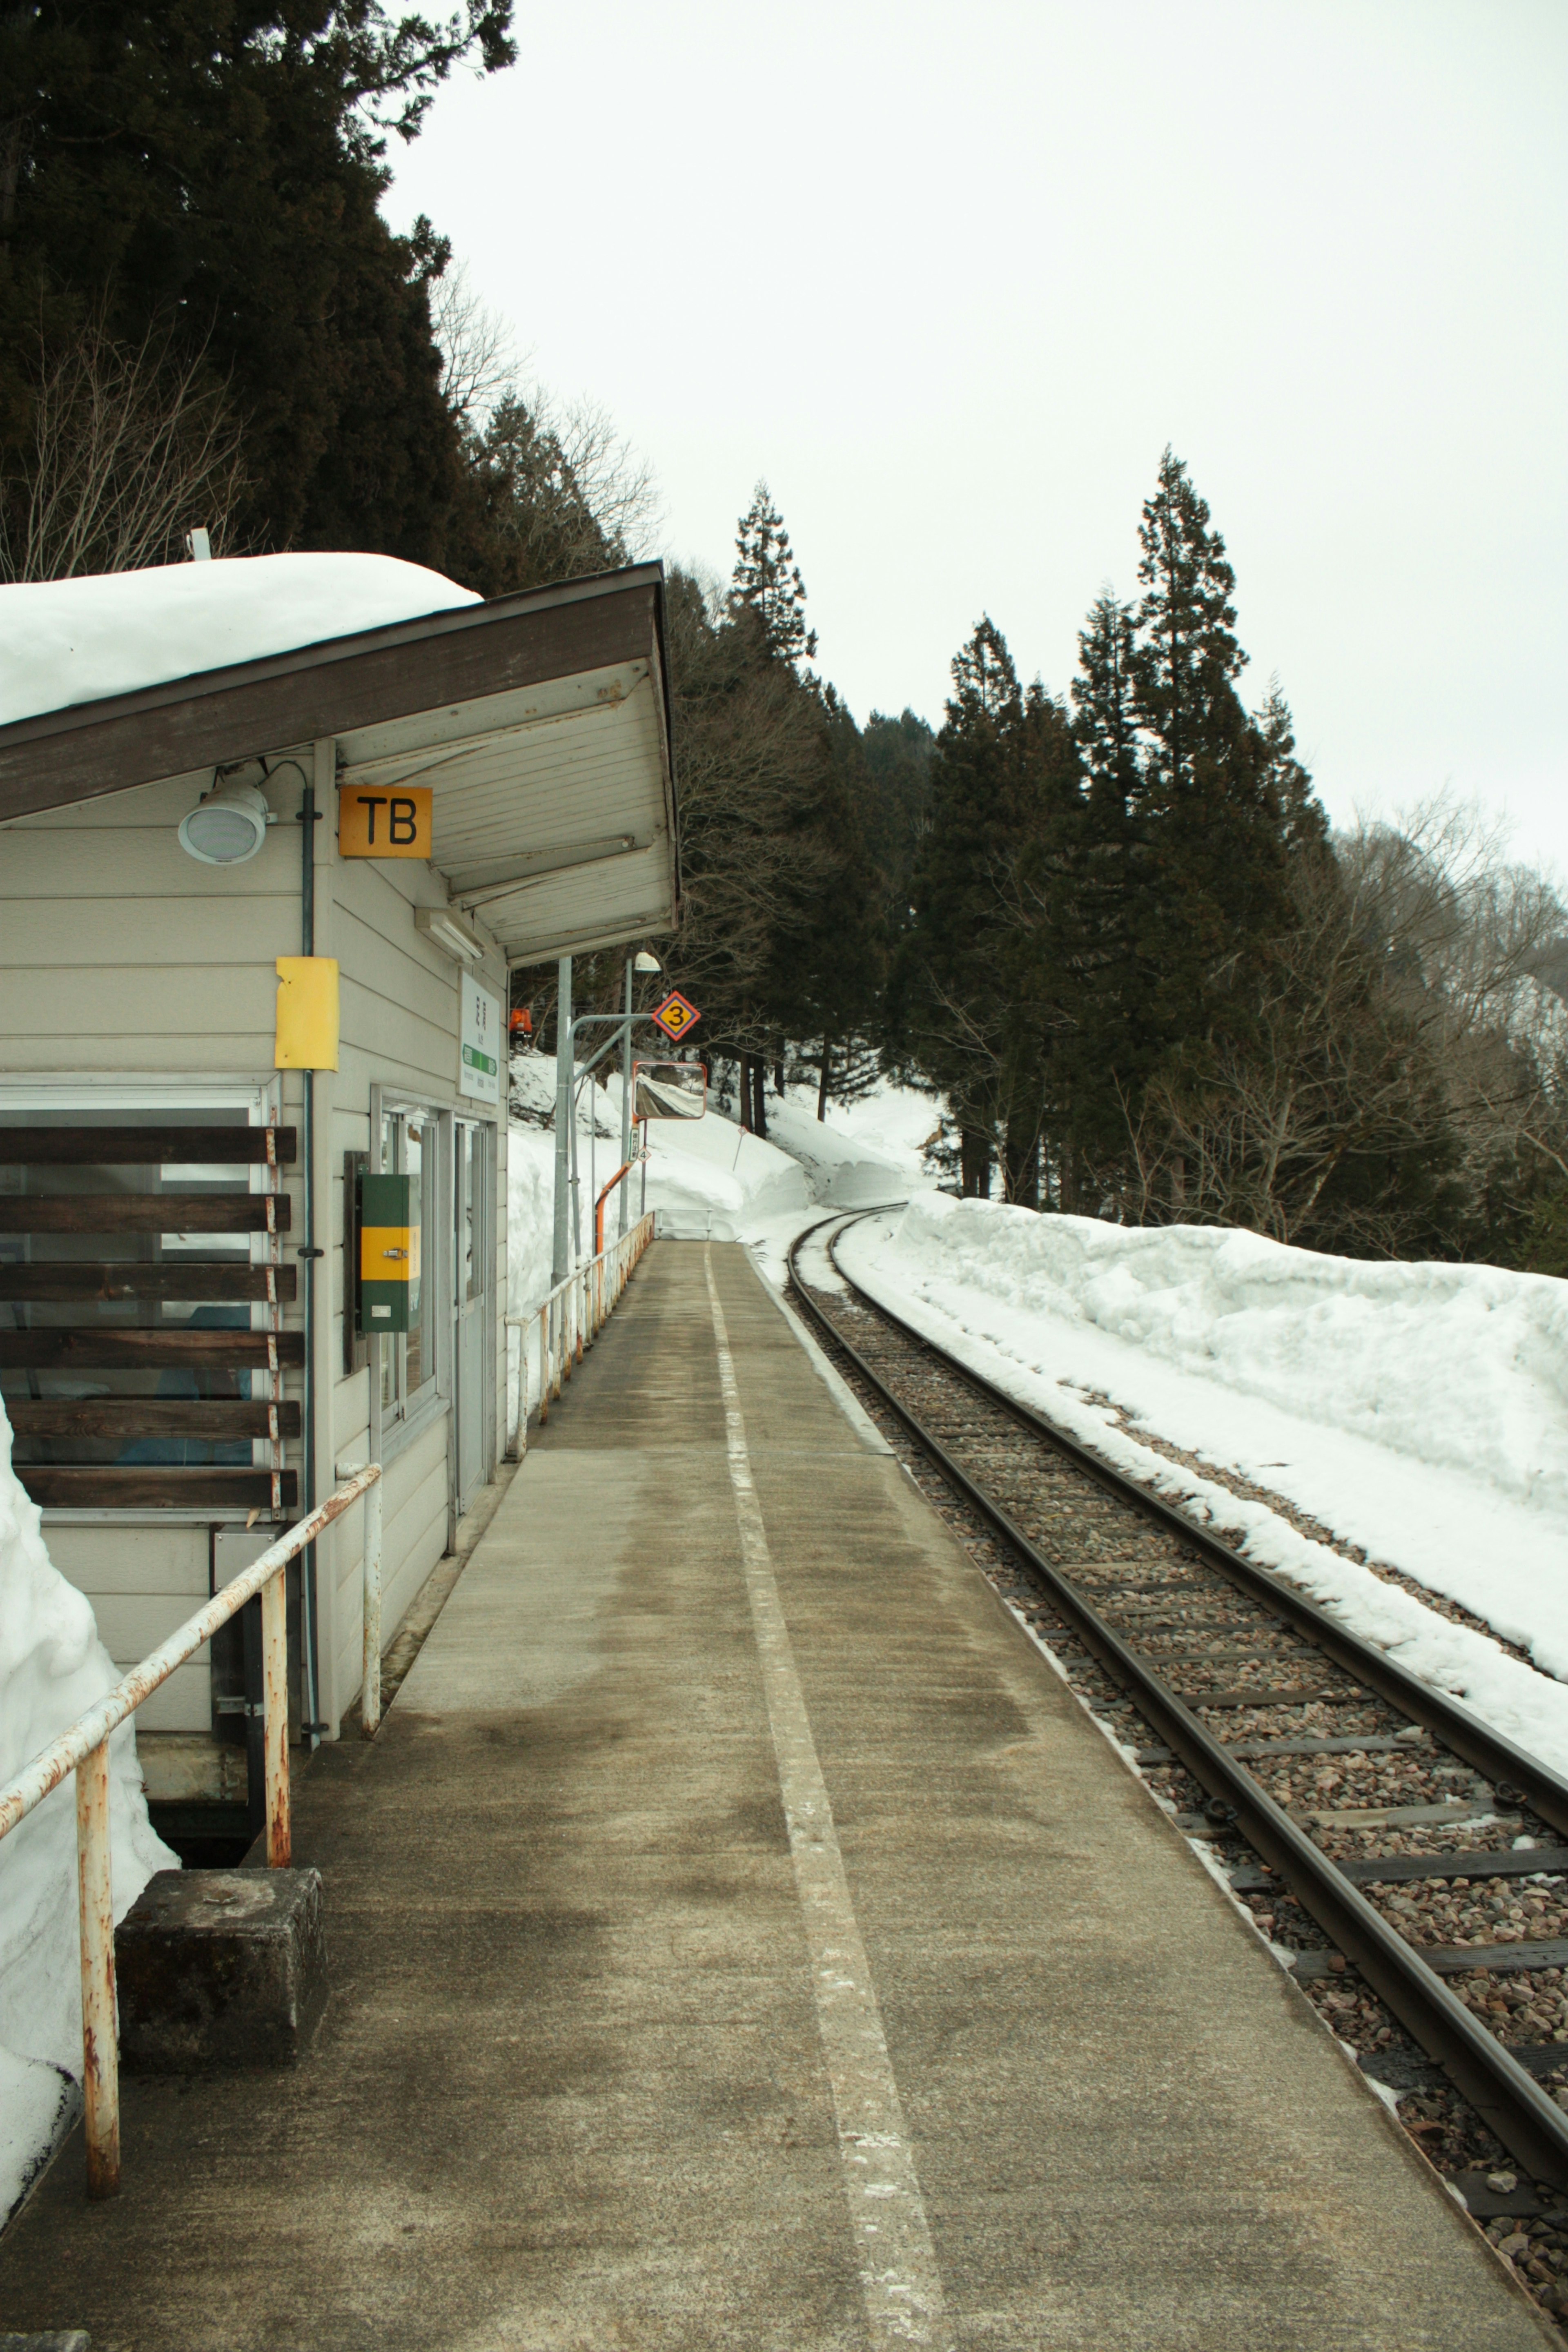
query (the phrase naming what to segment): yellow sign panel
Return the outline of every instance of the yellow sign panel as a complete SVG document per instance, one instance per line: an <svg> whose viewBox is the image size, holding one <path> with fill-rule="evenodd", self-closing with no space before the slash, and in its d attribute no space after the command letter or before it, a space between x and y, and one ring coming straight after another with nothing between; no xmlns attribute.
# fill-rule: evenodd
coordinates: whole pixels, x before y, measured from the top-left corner
<svg viewBox="0 0 1568 2352"><path fill-rule="evenodd" d="M343 857L395 858L399 857L427 859L432 856L432 787L355 785L339 789L339 851Z"/></svg>
<svg viewBox="0 0 1568 2352"><path fill-rule="evenodd" d="M679 1040L699 1023L701 1017L698 1008L678 992L672 992L652 1013L651 1017L672 1040Z"/></svg>
<svg viewBox="0 0 1568 2352"><path fill-rule="evenodd" d="M395 1282L417 1283L420 1273L420 1228L416 1225L408 1227L363 1227L361 1234L361 1276L365 1282Z"/></svg>
<svg viewBox="0 0 1568 2352"><path fill-rule="evenodd" d="M339 1064L340 1002L338 961L331 958L286 956L275 959L279 982L276 1013L275 1067L337 1070Z"/></svg>

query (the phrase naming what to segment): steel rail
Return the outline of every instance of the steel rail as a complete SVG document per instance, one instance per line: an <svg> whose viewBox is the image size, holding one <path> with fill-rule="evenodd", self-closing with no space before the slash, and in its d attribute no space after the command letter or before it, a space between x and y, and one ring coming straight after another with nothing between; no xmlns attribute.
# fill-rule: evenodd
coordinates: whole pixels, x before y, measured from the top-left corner
<svg viewBox="0 0 1568 2352"><path fill-rule="evenodd" d="M1136 1697L1140 1712L1210 1794L1232 1809L1238 1828L1428 2055L1442 2067L1513 2157L1538 2180L1568 2188L1568 2117L1491 2034L1169 1686L1163 1682L909 1410L817 1304L796 1265L798 1250L820 1224L799 1237L789 1253L790 1270L802 1303L820 1331L837 1346L952 1486L1028 1564L1105 1669ZM1131 1506L1197 1549L1249 1589L1275 1600L1300 1599L1164 1504L1091 1455L1075 1441L964 1365L856 1284L837 1257L836 1236L827 1252L836 1273L870 1308ZM1505 1741L1497 1739L1496 1753L1546 1770ZM1495 1738L1466 1715L1464 1723L1484 1747ZM1334 1626L1339 1641L1362 1655L1357 1638ZM1324 1613L1305 1603L1313 1628Z"/></svg>

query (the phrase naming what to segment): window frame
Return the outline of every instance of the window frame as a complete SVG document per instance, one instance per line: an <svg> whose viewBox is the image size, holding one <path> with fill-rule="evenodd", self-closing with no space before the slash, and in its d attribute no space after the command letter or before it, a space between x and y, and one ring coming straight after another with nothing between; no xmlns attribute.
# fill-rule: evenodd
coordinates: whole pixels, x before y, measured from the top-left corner
<svg viewBox="0 0 1568 2352"><path fill-rule="evenodd" d="M384 1463L395 1458L449 1408L451 1394L451 1248L442 1245L452 1213L450 1168L453 1115L449 1106L405 1090L372 1083L369 1106L370 1151L367 1165L375 1174L399 1172L387 1165L386 1126L389 1119L419 1124L434 1134L434 1168L421 1171L421 1307L432 1360L430 1372L412 1396L395 1392L388 1402L383 1399L384 1349L395 1347L400 1369L406 1363L406 1339L403 1335L366 1334L373 1456Z"/></svg>
<svg viewBox="0 0 1568 2352"><path fill-rule="evenodd" d="M11 1113L33 1111L54 1114L158 1113L186 1114L194 1122L216 1109L244 1109L250 1126L287 1125L281 1080L276 1074L237 1075L88 1072L0 1076L0 1108ZM77 1525L246 1525L247 1511L214 1505L143 1504L135 1506L57 1505L44 1508L44 1527ZM251 1235L250 1262L264 1263L268 1253L265 1235ZM250 1328L266 1330L268 1309L253 1303ZM263 1467L270 1451L265 1440L252 1444L252 1464ZM251 1165L250 1190L263 1191L263 1169ZM288 1442L297 1468L301 1458L298 1439ZM301 1184L307 1176L302 1160L294 1173Z"/></svg>

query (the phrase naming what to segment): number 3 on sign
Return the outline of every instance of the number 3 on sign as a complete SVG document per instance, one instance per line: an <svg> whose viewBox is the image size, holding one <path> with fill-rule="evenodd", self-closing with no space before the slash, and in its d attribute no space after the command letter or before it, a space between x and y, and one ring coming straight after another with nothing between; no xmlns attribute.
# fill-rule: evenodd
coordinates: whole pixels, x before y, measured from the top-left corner
<svg viewBox="0 0 1568 2352"><path fill-rule="evenodd" d="M339 852L344 857L395 858L404 857L428 859L432 854L432 787L344 786L339 793Z"/></svg>

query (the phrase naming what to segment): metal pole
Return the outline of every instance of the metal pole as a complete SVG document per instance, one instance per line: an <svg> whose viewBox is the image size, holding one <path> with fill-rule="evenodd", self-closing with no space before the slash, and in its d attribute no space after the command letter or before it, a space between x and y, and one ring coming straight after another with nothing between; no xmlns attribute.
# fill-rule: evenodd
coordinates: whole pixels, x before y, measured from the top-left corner
<svg viewBox="0 0 1568 2352"><path fill-rule="evenodd" d="M302 1384L302 1494L306 1517L315 1508L317 1475L316 1420L317 1404L315 1264L320 1253L315 1243L314 1071L303 1072L304 1243L300 1254L303 1262L305 1360ZM301 1731L307 1750L313 1750L319 1741L319 1682L316 1553L314 1543L305 1549L300 1562ZM305 786L300 813L302 841L301 910L302 954L312 959L316 952L315 887L315 824L319 819L313 785Z"/></svg>
<svg viewBox="0 0 1568 2352"><path fill-rule="evenodd" d="M634 958L627 958L626 968L625 1009L626 1019L624 1037L620 1163L624 1166L630 1159L631 1102L633 1056L632 1034L634 982ZM619 1234L623 1239L627 1230L629 1205L626 1187L623 1184L620 1202Z"/></svg>
<svg viewBox="0 0 1568 2352"><path fill-rule="evenodd" d="M110 1828L109 1749L107 1738L78 1762L76 1773L87 2188L89 2198L103 2199L118 2194L121 2183L117 2023Z"/></svg>
<svg viewBox="0 0 1568 2352"><path fill-rule="evenodd" d="M564 1281L568 1267L569 1191L569 1151L574 1121L573 1102L574 1037L572 1010L572 958L563 957L558 967L554 1184L552 1285Z"/></svg>
<svg viewBox="0 0 1568 2352"><path fill-rule="evenodd" d="M381 1681L380 1660L382 1602L381 1562L383 1507L381 1483L378 1479L366 1492L364 1499L363 1560L364 1597L362 1679L362 1737L372 1738L379 1726L381 1709Z"/></svg>
<svg viewBox="0 0 1568 2352"><path fill-rule="evenodd" d="M288 1745L288 1679L285 1572L281 1567L262 1589L264 1675L267 1861L269 1867L288 1867L291 1857L290 1802Z"/></svg>
<svg viewBox="0 0 1568 2352"><path fill-rule="evenodd" d="M581 1258L581 1225L579 1211L579 1141L575 1077L574 1074L569 1138L570 1163L570 1218L569 1270L574 1270Z"/></svg>

